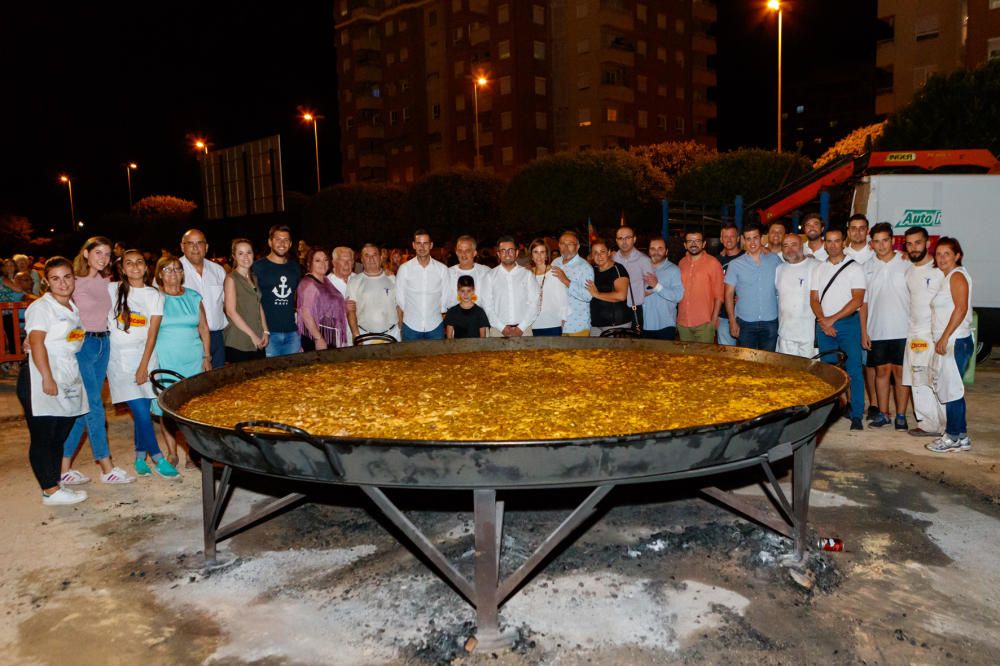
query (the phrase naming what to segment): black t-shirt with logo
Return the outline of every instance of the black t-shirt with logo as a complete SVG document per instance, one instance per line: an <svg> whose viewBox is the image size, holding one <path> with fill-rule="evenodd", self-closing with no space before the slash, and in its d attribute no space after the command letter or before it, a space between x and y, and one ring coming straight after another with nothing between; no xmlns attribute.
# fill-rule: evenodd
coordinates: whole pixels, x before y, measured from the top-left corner
<svg viewBox="0 0 1000 666"><path fill-rule="evenodd" d="M476 305L468 309L464 309L459 304L448 309L443 324L454 327L454 338L480 338L480 328L489 328L490 324L485 311L480 306Z"/></svg>
<svg viewBox="0 0 1000 666"><path fill-rule="evenodd" d="M256 261L251 268L257 278L261 294L261 301L267 322L268 328L271 332L291 332L297 330L295 318L295 295L301 276L301 269L298 263L290 259L286 264L275 263L265 257Z"/></svg>

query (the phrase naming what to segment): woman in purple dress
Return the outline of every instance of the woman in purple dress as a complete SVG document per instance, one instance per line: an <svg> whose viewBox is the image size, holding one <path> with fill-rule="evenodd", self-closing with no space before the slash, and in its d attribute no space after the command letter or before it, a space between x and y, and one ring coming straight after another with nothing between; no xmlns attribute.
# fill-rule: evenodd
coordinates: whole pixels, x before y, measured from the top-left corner
<svg viewBox="0 0 1000 666"><path fill-rule="evenodd" d="M302 346L304 351L343 347L347 345L347 332L346 303L344 298L336 287L325 278L331 266L329 256L325 250L318 248L311 248L306 255L306 274L300 282L297 291L298 330L302 338Z"/></svg>

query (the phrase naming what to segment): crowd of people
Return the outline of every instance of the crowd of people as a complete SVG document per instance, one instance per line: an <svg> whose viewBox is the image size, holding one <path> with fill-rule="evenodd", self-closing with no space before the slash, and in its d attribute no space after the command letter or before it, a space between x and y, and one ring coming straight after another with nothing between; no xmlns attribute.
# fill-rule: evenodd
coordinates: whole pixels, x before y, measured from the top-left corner
<svg viewBox="0 0 1000 666"><path fill-rule="evenodd" d="M184 377L245 360L341 347L374 338L401 341L480 337L562 336L629 336L738 346L842 362L850 378L848 419L852 430L862 430L867 396L869 428L886 427L934 438L927 448L936 453L969 450L962 376L971 359L971 278L962 265L963 249L956 238L939 238L932 256L927 230L914 226L905 232L905 252L895 251L892 226L853 215L845 228L825 225L818 214L803 218L802 234L788 233L784 223L722 225L718 257L708 253L705 233L693 230L684 234L684 255L676 265L668 259L666 238L648 238L648 254L639 250L634 229L618 227L613 242L590 238L588 259L580 255L581 240L573 230L521 246L512 236L500 236L494 248L481 252L474 237L459 236L446 252L437 251L427 230L414 232L411 255L366 243L357 254L349 247L322 248L299 241L294 254L291 228L277 224L268 231L267 254L259 257L250 238L233 239L225 261L211 261L206 234L193 228L180 239L181 257L162 250L159 259L99 236L88 239L73 260L54 256L35 269L27 255L4 261L3 300L32 302L22 314L29 360L21 364L17 388L30 431L29 458L46 504L73 504L87 498L78 487L91 480L72 465L85 431L104 484L128 484L139 475L178 479L179 454L175 427L157 405L149 376L158 367ZM102 389L107 380L113 404L126 404L133 417L135 455L131 471L115 465L110 454ZM917 425L910 430L905 416L911 394ZM164 452L153 426L157 416Z"/></svg>

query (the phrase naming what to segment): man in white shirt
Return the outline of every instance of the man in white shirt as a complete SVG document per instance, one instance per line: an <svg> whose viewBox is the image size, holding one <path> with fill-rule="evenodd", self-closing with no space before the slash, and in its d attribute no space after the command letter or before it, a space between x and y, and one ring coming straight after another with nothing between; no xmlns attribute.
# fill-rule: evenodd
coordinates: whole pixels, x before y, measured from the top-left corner
<svg viewBox="0 0 1000 666"><path fill-rule="evenodd" d="M945 419L945 410L933 390L929 374L929 364L934 352L934 345L932 341L932 319L931 300L939 290L944 278L943 272L936 267L932 256L928 251L929 237L925 227L910 227L905 234L906 251L911 262L906 274L906 282L910 301L910 305L901 383L911 388L914 411L918 426L908 431L910 435L936 437L944 431Z"/></svg>
<svg viewBox="0 0 1000 666"><path fill-rule="evenodd" d="M517 244L511 236L502 236L498 241L498 254L501 263L492 270L488 283L487 313L491 326L490 337L512 337L531 336L531 326L538 314L539 308L539 292L538 285L531 271L517 264Z"/></svg>
<svg viewBox="0 0 1000 666"><path fill-rule="evenodd" d="M486 282L491 270L486 266L475 262L477 251L477 244L475 239L468 235L462 235L456 240L455 253L459 260L458 264L448 268L449 277L445 289L445 301L446 309L458 304L458 278L464 275L470 275L474 281L477 298L477 304L485 310L488 290Z"/></svg>
<svg viewBox="0 0 1000 666"><path fill-rule="evenodd" d="M362 247L361 256L363 271L350 277L347 289L347 315L352 338L365 334L381 334L390 335L398 341L400 337L396 299L395 277L385 273L381 266L381 257L379 248L370 242Z"/></svg>
<svg viewBox="0 0 1000 666"><path fill-rule="evenodd" d="M180 260L184 270L184 286L198 292L202 297L202 302L206 315L207 324L210 331L210 352L213 369L225 366L225 348L223 338L223 332L228 322L224 312L224 290L225 270L219 265L211 261L206 261L208 246L204 233L197 229L189 229L182 237L181 242L182 256Z"/></svg>
<svg viewBox="0 0 1000 666"><path fill-rule="evenodd" d="M845 354L845 367L850 379L850 410L851 430L863 430L862 420L864 409L864 380L862 371L860 311L866 289L864 273L860 266L844 255L845 235L844 229L832 227L823 236L828 259L814 267L811 277L810 304L817 321L817 343L825 361L836 362L834 355L826 352L839 350Z"/></svg>
<svg viewBox="0 0 1000 666"><path fill-rule="evenodd" d="M332 250L331 257L331 271L327 276L327 280L337 288L346 301L348 297L348 282L353 274L354 267L355 263L354 258L354 252L351 248L344 246L338 246ZM349 328L347 332L347 346L353 345L353 336Z"/></svg>
<svg viewBox="0 0 1000 666"><path fill-rule="evenodd" d="M644 330L643 307L645 296L645 282L646 276L655 276L655 271L649 256L635 248L636 235L633 229L627 226L620 226L616 233L617 251L613 253L612 259L625 267L629 276L629 290L626 302L629 308L633 309L640 331Z"/></svg>
<svg viewBox="0 0 1000 666"><path fill-rule="evenodd" d="M779 324L776 352L809 358L815 355L815 315L810 306L811 274L818 262L813 258L804 256L802 238L796 234L786 234L782 241L782 255L785 261L776 269L775 284L778 294Z"/></svg>
<svg viewBox="0 0 1000 666"><path fill-rule="evenodd" d="M847 232L847 242L844 249L845 256L852 259L864 269L865 265L874 257L874 253L869 244L869 221L865 215L859 213L853 215L849 218ZM869 366L867 357L869 352L863 347L862 357L865 388L869 406L867 413L868 420L875 420L879 413L876 397L875 378L875 369Z"/></svg>
<svg viewBox="0 0 1000 666"><path fill-rule="evenodd" d="M861 310L863 347L868 350L867 367L875 370L876 398L879 413L870 423L870 427L882 427L892 422L888 408L891 381L895 381L895 430L908 430L905 413L909 399L909 390L902 382L902 369L908 325L910 299L906 279L909 262L893 249L893 230L889 222L875 224L871 231L871 243L875 256L864 267L866 278L866 301Z"/></svg>
<svg viewBox="0 0 1000 666"><path fill-rule="evenodd" d="M803 219L801 225L802 230L806 237L807 241L803 248L803 254L808 257L812 257L819 262L826 261L828 257L825 248L825 244L823 238L824 221L820 215L814 212L806 214Z"/></svg>
<svg viewBox="0 0 1000 666"><path fill-rule="evenodd" d="M396 277L396 301L401 313L401 340L406 341L429 339L444 339L444 327L442 315L446 310L444 298L444 287L449 278L447 267L430 256L433 243L428 232L419 228L415 233L412 245L416 256L399 267Z"/></svg>
<svg viewBox="0 0 1000 666"><path fill-rule="evenodd" d="M778 220L773 220L768 226L767 237L765 245L767 252L777 255L780 260L784 261L783 253L783 240L788 231L785 222Z"/></svg>

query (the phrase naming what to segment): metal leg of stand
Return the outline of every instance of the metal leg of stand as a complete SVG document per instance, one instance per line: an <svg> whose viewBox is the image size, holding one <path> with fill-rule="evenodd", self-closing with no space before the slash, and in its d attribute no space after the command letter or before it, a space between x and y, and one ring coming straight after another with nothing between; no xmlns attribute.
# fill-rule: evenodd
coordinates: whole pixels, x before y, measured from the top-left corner
<svg viewBox="0 0 1000 666"><path fill-rule="evenodd" d="M216 492L213 465L207 458L202 457L200 464L201 468L203 508L204 552L205 564L212 565L216 563L217 554L216 547L217 543L216 534L216 527L217 523L213 517L216 510Z"/></svg>
<svg viewBox="0 0 1000 666"><path fill-rule="evenodd" d="M792 503L796 521L794 537L796 559L801 560L804 556L808 536L807 529L807 518L816 445L816 440L814 436L795 451L793 461L793 474Z"/></svg>
<svg viewBox="0 0 1000 666"><path fill-rule="evenodd" d="M474 576L477 625L476 637L477 641L477 649L488 649L509 647L511 640L502 636L499 630L499 575L500 541L502 530L502 503L496 502L496 492L493 488L485 490L474 490L474 517L475 541Z"/></svg>

